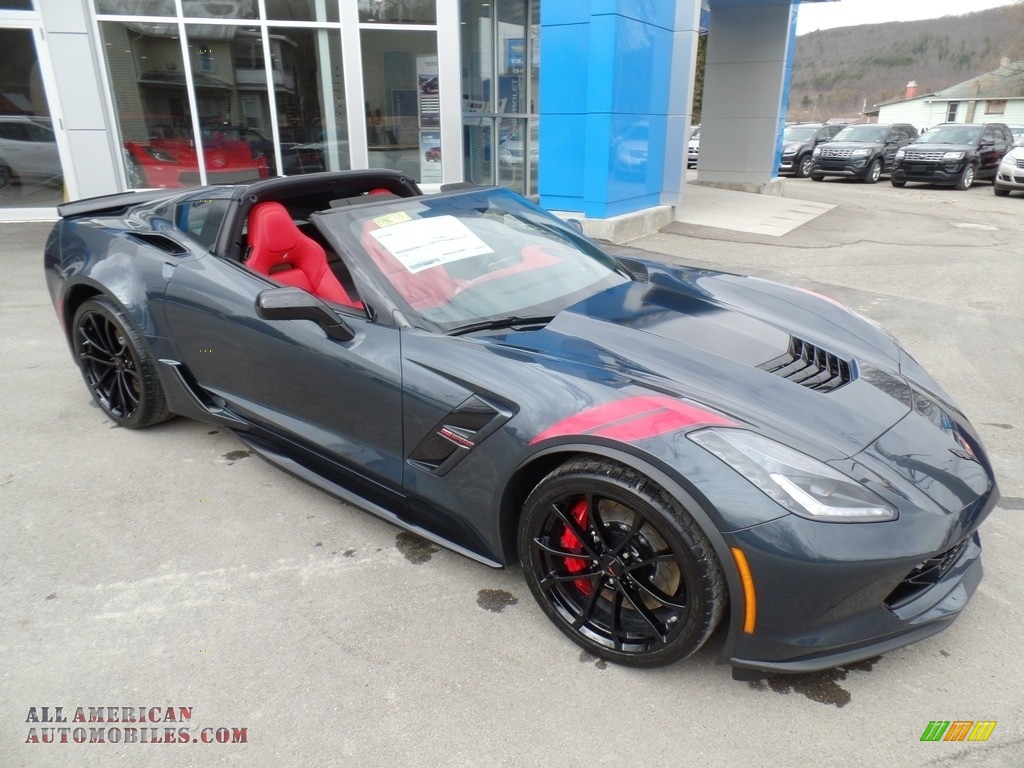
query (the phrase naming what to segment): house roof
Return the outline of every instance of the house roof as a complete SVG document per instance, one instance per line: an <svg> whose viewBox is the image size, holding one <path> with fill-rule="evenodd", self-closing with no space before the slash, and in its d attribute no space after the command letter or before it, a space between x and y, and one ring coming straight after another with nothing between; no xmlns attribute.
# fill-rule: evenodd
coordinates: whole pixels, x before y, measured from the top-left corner
<svg viewBox="0 0 1024 768"><path fill-rule="evenodd" d="M1024 98L1024 61L1017 61L987 73L937 92L933 97L940 99L997 99Z"/></svg>
<svg viewBox="0 0 1024 768"><path fill-rule="evenodd" d="M1024 61L1016 61L992 71L934 93L920 94L911 98L902 98L876 104L874 110L864 113L868 115L877 115L880 107L926 99L933 100L966 100L975 99L979 100L1024 98Z"/></svg>

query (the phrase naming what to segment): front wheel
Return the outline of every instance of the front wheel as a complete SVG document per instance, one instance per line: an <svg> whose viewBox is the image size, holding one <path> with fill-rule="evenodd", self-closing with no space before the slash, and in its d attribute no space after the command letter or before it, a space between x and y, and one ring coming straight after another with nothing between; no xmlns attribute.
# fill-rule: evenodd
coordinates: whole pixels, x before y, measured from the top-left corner
<svg viewBox="0 0 1024 768"><path fill-rule="evenodd" d="M795 175L798 178L805 178L810 175L812 169L813 163L812 157L809 155L804 155L798 162L796 166Z"/></svg>
<svg viewBox="0 0 1024 768"><path fill-rule="evenodd" d="M655 667L681 660L701 647L719 623L726 603L724 575L710 542L681 503L636 470L608 461L580 457L561 466L540 482L527 499L519 527L518 545L527 583L542 609L561 631L593 655L634 667Z"/></svg>
<svg viewBox="0 0 1024 768"><path fill-rule="evenodd" d="M84 301L75 314L72 327L74 352L83 377L94 400L109 418L122 427L135 429L147 427L169 418L170 414L155 366L141 335L121 309L105 296Z"/></svg>
<svg viewBox="0 0 1024 768"><path fill-rule="evenodd" d="M969 163L963 170L957 180L955 188L962 191L970 189L974 181L976 173L975 165Z"/></svg>
<svg viewBox="0 0 1024 768"><path fill-rule="evenodd" d="M824 180L825 176L822 174L817 174L813 173L809 176L813 181L820 182Z"/></svg>
<svg viewBox="0 0 1024 768"><path fill-rule="evenodd" d="M864 179L864 182L868 184L873 184L877 183L881 176L882 170L882 163L880 159L877 159L872 162Z"/></svg>
<svg viewBox="0 0 1024 768"><path fill-rule="evenodd" d="M893 187L901 188L906 186L906 181L899 181L892 177L890 180Z"/></svg>

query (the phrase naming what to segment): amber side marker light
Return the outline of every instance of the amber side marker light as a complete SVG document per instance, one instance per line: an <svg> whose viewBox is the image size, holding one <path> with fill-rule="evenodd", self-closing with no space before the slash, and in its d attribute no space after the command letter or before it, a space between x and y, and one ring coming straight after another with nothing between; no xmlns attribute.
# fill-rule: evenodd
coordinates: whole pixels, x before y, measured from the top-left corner
<svg viewBox="0 0 1024 768"><path fill-rule="evenodd" d="M732 546L731 552L739 571L743 588L745 606L743 632L751 635L755 630L756 617L756 598L753 580L745 555L741 549Z"/></svg>

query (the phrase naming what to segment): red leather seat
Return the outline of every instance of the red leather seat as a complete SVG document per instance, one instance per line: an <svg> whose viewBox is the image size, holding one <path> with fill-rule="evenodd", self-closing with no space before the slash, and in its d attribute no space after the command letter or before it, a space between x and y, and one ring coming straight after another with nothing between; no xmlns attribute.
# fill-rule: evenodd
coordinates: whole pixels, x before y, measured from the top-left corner
<svg viewBox="0 0 1024 768"><path fill-rule="evenodd" d="M322 299L355 308L363 308L363 303L351 297L329 267L324 249L315 241L300 232L286 208L278 202L265 202L255 205L249 215L248 239L251 249L246 263L250 268L279 282L305 290Z"/></svg>

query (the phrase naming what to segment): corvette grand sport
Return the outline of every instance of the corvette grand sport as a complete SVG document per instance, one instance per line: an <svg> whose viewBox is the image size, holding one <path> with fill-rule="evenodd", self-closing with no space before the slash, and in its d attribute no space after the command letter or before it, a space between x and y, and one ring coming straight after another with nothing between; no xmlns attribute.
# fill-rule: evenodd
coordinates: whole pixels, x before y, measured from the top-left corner
<svg viewBox="0 0 1024 768"><path fill-rule="evenodd" d="M45 273L59 322L93 399L115 423L128 428L147 428L176 414L223 426L269 461L350 503L491 567L521 565L529 588L553 624L591 654L639 668L663 665L693 654L722 624L722 658L739 678L824 669L875 656L937 633L958 617L982 578L978 528L999 499L992 469L973 426L934 379L882 328L822 296L755 278L608 254L569 225L506 189L461 186L429 196L397 172L354 170L177 191L127 193L66 203L45 247Z"/></svg>

